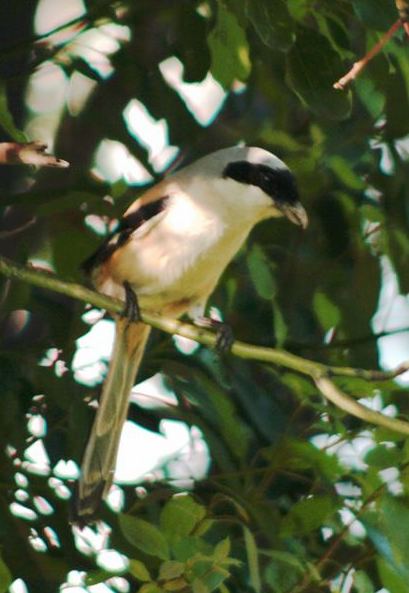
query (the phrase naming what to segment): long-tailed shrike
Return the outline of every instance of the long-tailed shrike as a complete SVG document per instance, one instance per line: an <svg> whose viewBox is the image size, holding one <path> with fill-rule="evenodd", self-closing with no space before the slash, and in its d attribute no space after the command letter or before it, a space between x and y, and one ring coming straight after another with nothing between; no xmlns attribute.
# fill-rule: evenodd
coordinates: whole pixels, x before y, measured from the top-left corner
<svg viewBox="0 0 409 593"><path fill-rule="evenodd" d="M204 315L207 301L227 265L239 249L254 226L265 219L284 215L292 222L306 228L308 221L306 211L300 203L293 175L283 162L268 151L255 147L234 147L216 151L171 175L148 190L129 207L116 230L83 265L98 291L134 304L134 313L140 306L143 310L177 318L186 313L197 323L207 323ZM95 517L102 499L106 496L112 482L121 431L127 416L129 397L151 328L140 321L118 316L116 320L116 336L108 374L104 384L98 410L85 451L73 511L73 520L83 525ZM223 342L223 332L219 331L220 342ZM217 327L217 322L209 321L209 325Z"/></svg>

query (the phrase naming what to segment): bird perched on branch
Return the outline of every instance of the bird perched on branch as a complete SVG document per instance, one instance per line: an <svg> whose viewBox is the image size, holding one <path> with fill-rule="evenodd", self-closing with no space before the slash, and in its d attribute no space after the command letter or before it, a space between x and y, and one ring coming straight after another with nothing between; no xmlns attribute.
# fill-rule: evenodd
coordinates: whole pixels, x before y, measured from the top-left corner
<svg viewBox="0 0 409 593"><path fill-rule="evenodd" d="M125 315L116 317L116 335L108 373L84 455L73 511L73 521L83 525L96 517L101 502L111 486L122 428L127 416L130 394L151 328L139 319L139 309L175 318L187 313L195 324L216 329L218 347L227 349L233 340L228 325L205 316L206 304L224 270L246 239L250 231L258 222L271 217L285 216L292 222L305 228L308 222L306 211L300 203L294 177L284 162L268 151L255 147L232 147L209 154L166 178L148 190L127 209L117 229L83 265L96 288L104 294L125 300Z"/></svg>

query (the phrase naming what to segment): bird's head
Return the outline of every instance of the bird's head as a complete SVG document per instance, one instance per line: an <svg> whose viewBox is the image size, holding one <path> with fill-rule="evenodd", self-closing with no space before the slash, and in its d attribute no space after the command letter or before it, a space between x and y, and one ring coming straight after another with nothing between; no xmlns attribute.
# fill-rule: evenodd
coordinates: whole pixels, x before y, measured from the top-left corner
<svg viewBox="0 0 409 593"><path fill-rule="evenodd" d="M299 200L298 192L294 176L284 162L270 152L257 147L238 146L219 150L195 162L190 168L216 183L220 192L239 216L240 209L257 211L257 215L261 219L271 217L285 216L292 222L304 228L308 226L308 217L306 211Z"/></svg>

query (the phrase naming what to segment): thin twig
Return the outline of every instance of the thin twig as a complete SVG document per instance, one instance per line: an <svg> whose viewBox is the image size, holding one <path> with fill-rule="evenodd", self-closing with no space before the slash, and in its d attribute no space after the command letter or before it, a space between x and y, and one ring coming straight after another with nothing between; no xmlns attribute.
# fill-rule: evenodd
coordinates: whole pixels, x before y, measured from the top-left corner
<svg viewBox="0 0 409 593"><path fill-rule="evenodd" d="M409 423L404 421L383 415L370 409L349 397L345 399L345 395L328 377L321 375L316 378L315 382L318 388L327 400L331 401L334 405L348 413L367 422L380 425L387 429L397 431L403 434L408 434ZM381 415L382 421L379 420Z"/></svg>
<svg viewBox="0 0 409 593"><path fill-rule="evenodd" d="M15 228L8 230L0 231L0 240L8 239L22 232L23 232L32 226L36 223L37 219L36 217L32 217L32 218Z"/></svg>
<svg viewBox="0 0 409 593"><path fill-rule="evenodd" d="M383 48L401 26L404 26L406 31L409 31L406 27L407 23L403 23L399 18L382 37L379 41L362 59L357 62L355 62L349 72L333 84L333 88L340 90L344 90L361 72L368 64Z"/></svg>
<svg viewBox="0 0 409 593"><path fill-rule="evenodd" d="M231 350L232 354L244 359L254 360L277 365L310 377L315 383L324 397L341 409L367 422L378 425L405 435L409 435L409 423L398 419L388 417L369 409L355 401L341 390L330 380L329 375L333 375L364 378L369 381L387 380L407 370L407 365L401 365L395 370L391 372L372 371L347 367L334 367L300 357L286 351L272 348L259 347L235 340ZM124 303L120 300L111 298L76 283L64 281L50 273L39 270L33 267L25 267L14 263L4 258L0 258L0 274L15 279L77 299L114 313L123 313ZM141 317L144 322L169 334L176 334L191 339L208 346L216 346L216 337L213 333L175 319L164 317L150 313L142 312Z"/></svg>
<svg viewBox="0 0 409 593"><path fill-rule="evenodd" d="M48 167L65 168L69 167L69 163L46 152L47 146L46 144L36 141L27 143L7 142L0 143L0 165L10 165L25 164L43 167Z"/></svg>
<svg viewBox="0 0 409 593"><path fill-rule="evenodd" d="M401 20L404 22L408 22L409 20L409 7L408 0L395 0L395 4Z"/></svg>
<svg viewBox="0 0 409 593"><path fill-rule="evenodd" d="M9 55L34 45L40 45L46 40L62 32L67 32L67 30L72 29L74 37L89 27L94 26L96 20L102 17L106 14L108 19L109 12L103 13L106 8L110 9L112 5L112 0L99 1L95 8L91 8L81 15L63 23L48 31L17 42L5 47L2 47L2 51L0 55L0 62L9 58ZM67 43L71 42L70 38Z"/></svg>
<svg viewBox="0 0 409 593"><path fill-rule="evenodd" d="M409 326L405 326L400 328L373 333L349 339L341 339L327 343L321 342L317 343L305 342L287 341L286 344L290 349L301 350L327 350L351 348L356 346L381 339L387 337L409 332Z"/></svg>
<svg viewBox="0 0 409 593"><path fill-rule="evenodd" d="M314 563L314 567L319 574L322 570L337 550L349 531L353 523L359 519L373 501L375 501L378 497L384 493L388 486L387 482L383 483L374 490L362 501L362 505L357 511L352 519L346 523L328 546L320 558ZM301 593L312 583L312 573L306 573L302 581L291 593ZM399 468L401 476L408 468L408 462L404 462ZM353 566L357 567L356 562Z"/></svg>
<svg viewBox="0 0 409 593"><path fill-rule="evenodd" d="M409 371L409 360L397 366L396 368L389 371L371 370L349 367L328 366L327 369L329 374L347 377L353 377L371 381L377 381L381 382L385 381L392 380L406 372Z"/></svg>

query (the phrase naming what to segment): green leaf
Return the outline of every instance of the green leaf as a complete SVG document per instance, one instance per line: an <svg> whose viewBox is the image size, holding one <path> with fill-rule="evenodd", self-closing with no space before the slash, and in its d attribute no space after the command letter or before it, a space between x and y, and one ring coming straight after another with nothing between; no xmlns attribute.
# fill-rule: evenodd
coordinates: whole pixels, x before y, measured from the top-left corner
<svg viewBox="0 0 409 593"><path fill-rule="evenodd" d="M260 550L260 553L274 560L278 563L285 564L291 567L298 572L305 572L305 567L298 557L291 553L279 550Z"/></svg>
<svg viewBox="0 0 409 593"><path fill-rule="evenodd" d="M168 580L175 579L182 575L185 571L185 565L183 562L175 561L167 561L162 563L160 567L159 574L159 579Z"/></svg>
<svg viewBox="0 0 409 593"><path fill-rule="evenodd" d="M391 228L387 235L387 242L386 246L387 254L390 258L396 273L399 284L400 291L406 293L409 288L409 271L407 263L409 252L409 238L404 230L397 228Z"/></svg>
<svg viewBox="0 0 409 593"><path fill-rule="evenodd" d="M247 0L245 10L247 16L263 43L273 49L278 49L283 51L287 51L293 43L295 38L293 21L290 16L286 3L282 0Z"/></svg>
<svg viewBox="0 0 409 593"><path fill-rule="evenodd" d="M194 529L206 516L206 509L201 505L195 502L190 495L175 495L164 507L161 513L160 520L161 528L169 541L173 542L180 538L191 534Z"/></svg>
<svg viewBox="0 0 409 593"><path fill-rule="evenodd" d="M209 593L209 588L205 585L201 579L195 579L192 584L192 593Z"/></svg>
<svg viewBox="0 0 409 593"><path fill-rule="evenodd" d="M138 560L134 559L129 559L129 565L128 569L131 574L138 580L144 582L151 581L151 577L149 572L145 564Z"/></svg>
<svg viewBox="0 0 409 593"><path fill-rule="evenodd" d="M326 518L338 509L338 505L335 499L329 496L315 496L300 501L296 503L282 521L281 528L281 533L283 537L295 534L303 535L308 533L315 529L322 527Z"/></svg>
<svg viewBox="0 0 409 593"><path fill-rule="evenodd" d="M277 564L272 562L267 567L264 573L265 582L273 589L274 593L287 593L294 590L293 589L300 579L300 575L281 564Z"/></svg>
<svg viewBox="0 0 409 593"><path fill-rule="evenodd" d="M181 590L186 591L186 588L188 584L186 580L183 578L178 578L166 582L162 585L164 590L168 592L181 591Z"/></svg>
<svg viewBox="0 0 409 593"><path fill-rule="evenodd" d="M244 460L248 450L250 434L248 427L239 416L230 395L225 392L217 383L203 374L200 378L201 387L206 391L206 415L213 424L217 425L225 443L235 457Z"/></svg>
<svg viewBox="0 0 409 593"><path fill-rule="evenodd" d="M264 251L260 245L256 244L255 243L247 255L247 265L249 269L250 277L254 285L258 295L262 298L271 301L274 297L276 290L275 280L272 271L272 267Z"/></svg>
<svg viewBox="0 0 409 593"><path fill-rule="evenodd" d="M353 576L354 587L357 593L374 593L375 591L373 583L365 572L361 570L357 570Z"/></svg>
<svg viewBox="0 0 409 593"><path fill-rule="evenodd" d="M208 45L210 50L211 60L211 73L224 88L229 88L235 79L243 81L247 79L250 73L251 67L249 55L249 49L245 33L234 14L222 3L218 3L217 18L215 25L208 37Z"/></svg>
<svg viewBox="0 0 409 593"><path fill-rule="evenodd" d="M207 574L213 567L214 563L210 557L204 554L199 554L194 555L191 562L191 576L194 580L194 578L200 578Z"/></svg>
<svg viewBox="0 0 409 593"><path fill-rule="evenodd" d="M119 514L119 525L122 532L126 539L134 546L145 553L149 555L155 556L163 560L169 560L169 549L167 541L157 527L141 519L136 518L129 515Z"/></svg>
<svg viewBox="0 0 409 593"><path fill-rule="evenodd" d="M399 575L389 563L382 558L378 557L377 560L377 565L380 578L382 583L387 590L394 593L408 593L408 583L407 579Z"/></svg>
<svg viewBox="0 0 409 593"><path fill-rule="evenodd" d="M206 569L203 574L199 577L194 579L192 583L193 591L206 591L210 593L218 588L230 575L228 571L220 567L211 567Z"/></svg>
<svg viewBox="0 0 409 593"><path fill-rule="evenodd" d="M98 193L94 193L76 190L58 194L45 193L39 196L35 194L31 197L30 204L36 206L36 213L41 216L48 217L56 213L60 214L65 211L69 210L74 212L86 205L86 209L92 209L92 213L96 213L101 206L102 198Z"/></svg>
<svg viewBox="0 0 409 593"><path fill-rule="evenodd" d="M231 543L229 537L226 537L226 538L219 542L216 546L214 550L213 556L214 560L218 563L223 562L229 555L231 548Z"/></svg>
<svg viewBox="0 0 409 593"><path fill-rule="evenodd" d="M380 117L385 106L386 99L385 94L378 89L374 81L367 77L358 77L354 82L354 87L360 99L370 114L375 119Z"/></svg>
<svg viewBox="0 0 409 593"><path fill-rule="evenodd" d="M245 545L248 563L249 571L250 583L252 587L257 593L261 593L262 589L257 546L255 539L251 531L245 526L243 528Z"/></svg>
<svg viewBox="0 0 409 593"><path fill-rule="evenodd" d="M203 536L214 525L215 521L216 520L208 518L203 520L202 520L195 529L195 535L198 536Z"/></svg>
<svg viewBox="0 0 409 593"><path fill-rule="evenodd" d="M292 17L297 20L302 21L312 8L312 7L316 0L287 0L288 9Z"/></svg>
<svg viewBox="0 0 409 593"><path fill-rule="evenodd" d="M88 572L84 582L88 586L95 585L104 582L112 577L112 576L117 574L102 569Z"/></svg>
<svg viewBox="0 0 409 593"><path fill-rule="evenodd" d="M86 232L82 229L71 226L68 228L61 228L59 232L55 235L52 243L53 257L53 263L57 273L63 276L72 278L80 274L79 267L79 263L83 261L86 254L90 254L95 244L92 235Z"/></svg>
<svg viewBox="0 0 409 593"><path fill-rule="evenodd" d="M333 327L335 327L339 324L341 317L339 309L331 301L326 294L318 290L314 295L313 302L313 307L316 315L323 329L327 331Z"/></svg>
<svg viewBox="0 0 409 593"><path fill-rule="evenodd" d="M228 578L230 577L229 571L221 567L214 567L209 573L205 575L202 579L206 585L209 591L214 591L219 588L222 583Z"/></svg>
<svg viewBox="0 0 409 593"><path fill-rule="evenodd" d="M138 593L164 593L164 590L155 583L145 583L138 591Z"/></svg>
<svg viewBox="0 0 409 593"><path fill-rule="evenodd" d="M380 516L384 534L388 537L392 547L392 552L396 564L400 569L402 575L409 579L409 507L391 496L385 496L380 507L381 512Z"/></svg>
<svg viewBox="0 0 409 593"><path fill-rule="evenodd" d="M329 167L343 184L348 188L354 190L361 190L366 187L366 183L356 174L348 160L338 155L334 155L327 160L327 164Z"/></svg>
<svg viewBox="0 0 409 593"><path fill-rule="evenodd" d="M314 30L305 28L299 28L296 42L287 56L287 63L286 82L303 102L318 116L338 120L347 119L351 110L350 94L333 89L333 84L343 75L345 70L341 58L331 45L327 38Z"/></svg>
<svg viewBox="0 0 409 593"><path fill-rule="evenodd" d="M286 340L288 336L288 327L286 323L280 307L278 306L277 302L273 302L274 322L274 333L276 340L276 347L283 347Z"/></svg>
<svg viewBox="0 0 409 593"><path fill-rule="evenodd" d="M397 20L398 16L394 0L353 0L352 3L354 9L357 15L362 21L366 28L372 28L382 31L386 31Z"/></svg>
<svg viewBox="0 0 409 593"><path fill-rule="evenodd" d="M0 593L5 593L8 589L13 579L12 575L8 567L5 563L3 559L0 556Z"/></svg>
<svg viewBox="0 0 409 593"><path fill-rule="evenodd" d="M387 447L384 445L378 445L369 451L365 457L365 462L372 467L383 468L391 467L396 466L402 461L402 454L397 448L393 447Z"/></svg>
<svg viewBox="0 0 409 593"><path fill-rule="evenodd" d="M22 143L27 142L28 138L24 133L15 126L12 116L8 108L6 88L4 84L0 83L0 125L10 136L14 141Z"/></svg>
<svg viewBox="0 0 409 593"><path fill-rule="evenodd" d="M209 552L209 545L205 541L198 537L188 536L178 539L172 546L172 550L174 558L179 561L184 562L188 561L192 558L197 554L205 554Z"/></svg>
<svg viewBox="0 0 409 593"><path fill-rule="evenodd" d="M363 218L371 222L375 222L379 223L384 222L385 218L384 212L376 205L376 206L369 204L365 204L361 206L360 211Z"/></svg>
<svg viewBox="0 0 409 593"><path fill-rule="evenodd" d="M310 443L295 441L290 441L286 453L287 458L286 467L297 470L303 470L311 468L314 472L318 472L327 478L327 480L334 481L343 475L343 470L336 456L334 455L329 455L324 451L319 450Z"/></svg>
<svg viewBox="0 0 409 593"><path fill-rule="evenodd" d="M387 564L392 567L393 572L407 582L409 578L409 511L408 507L398 500L386 494L379 504L376 513L372 511L365 514L361 517L362 521L366 528L368 535L377 551Z"/></svg>

